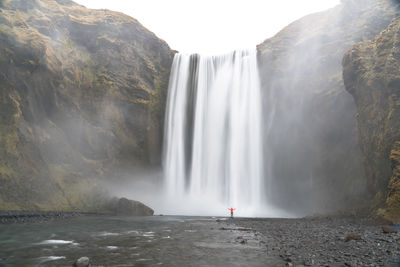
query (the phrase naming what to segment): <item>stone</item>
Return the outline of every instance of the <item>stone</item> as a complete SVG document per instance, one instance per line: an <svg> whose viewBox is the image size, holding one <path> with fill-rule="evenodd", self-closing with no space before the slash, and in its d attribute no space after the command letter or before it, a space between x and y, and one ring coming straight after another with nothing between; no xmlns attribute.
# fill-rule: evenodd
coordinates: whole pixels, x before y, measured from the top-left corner
<svg viewBox="0 0 400 267"><path fill-rule="evenodd" d="M92 266L90 264L90 259L87 257L82 257L78 259L77 259L73 265L73 267L88 267Z"/></svg>

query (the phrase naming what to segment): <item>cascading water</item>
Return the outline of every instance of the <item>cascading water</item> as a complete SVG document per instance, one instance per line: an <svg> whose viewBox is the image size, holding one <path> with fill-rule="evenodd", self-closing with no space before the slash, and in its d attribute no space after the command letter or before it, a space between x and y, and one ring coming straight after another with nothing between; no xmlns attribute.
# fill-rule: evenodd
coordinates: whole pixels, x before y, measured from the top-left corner
<svg viewBox="0 0 400 267"><path fill-rule="evenodd" d="M265 183L263 175L261 100L256 51L236 51L223 56L206 56L177 54L174 59L170 79L165 127L164 160L165 187L168 198L175 200L166 211L170 213L181 214L224 215L229 207L237 207L237 214L244 216L253 216L262 213L265 201Z"/></svg>

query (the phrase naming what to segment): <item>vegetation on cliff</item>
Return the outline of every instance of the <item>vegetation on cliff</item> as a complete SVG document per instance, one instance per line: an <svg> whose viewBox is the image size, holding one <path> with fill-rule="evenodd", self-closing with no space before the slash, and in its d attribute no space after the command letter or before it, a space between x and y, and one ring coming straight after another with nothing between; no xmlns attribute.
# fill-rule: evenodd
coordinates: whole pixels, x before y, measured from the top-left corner
<svg viewBox="0 0 400 267"><path fill-rule="evenodd" d="M354 97L358 112L357 117L360 141L368 185L372 194L374 194L374 203L377 208L382 207L378 212L388 219L396 222L400 221L400 196L399 177L400 130L400 40L399 36L400 28L400 19L397 18L384 30L371 41L362 42L354 46L351 50L347 52L343 60L343 75L347 91Z"/></svg>
<svg viewBox="0 0 400 267"><path fill-rule="evenodd" d="M3 0L0 8L0 209L83 210L94 210L101 206L106 193L93 178L114 179L113 171L122 167L138 164L144 165L159 164L160 157L163 116L169 71L173 55L167 44L130 17L123 14L106 10L91 10L67 0Z"/></svg>

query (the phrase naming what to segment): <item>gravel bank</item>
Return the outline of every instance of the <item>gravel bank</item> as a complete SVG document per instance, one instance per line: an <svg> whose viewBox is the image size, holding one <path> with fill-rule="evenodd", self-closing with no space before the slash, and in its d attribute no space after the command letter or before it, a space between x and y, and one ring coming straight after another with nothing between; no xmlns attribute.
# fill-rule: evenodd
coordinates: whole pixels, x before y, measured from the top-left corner
<svg viewBox="0 0 400 267"><path fill-rule="evenodd" d="M385 233L380 225L375 224L371 219L351 217L326 217L322 218L284 219L248 219L236 218L232 220L220 221L221 230L240 229L244 232L253 232L254 236L243 234L243 238L238 241L244 244L250 242L258 242L260 246L265 246L268 255L281 257L286 262L285 266L396 266L400 266L400 236L399 232ZM393 225L390 229L397 229Z"/></svg>

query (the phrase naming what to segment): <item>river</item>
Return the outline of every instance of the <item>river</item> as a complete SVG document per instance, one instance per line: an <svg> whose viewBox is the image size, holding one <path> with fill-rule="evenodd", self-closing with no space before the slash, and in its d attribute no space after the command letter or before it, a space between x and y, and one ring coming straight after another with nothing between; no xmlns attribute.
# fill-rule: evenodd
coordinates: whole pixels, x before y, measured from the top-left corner
<svg viewBox="0 0 400 267"><path fill-rule="evenodd" d="M240 229L226 230L233 226L224 222L226 218L165 216L139 217L85 216L62 220L58 220L36 223L4 224L0 225L0 266L71 266L76 259L85 256L90 258L92 266L271 266L282 265L280 259L267 257L265 246L261 246L254 231L244 231ZM243 237L254 241L243 242Z"/></svg>

